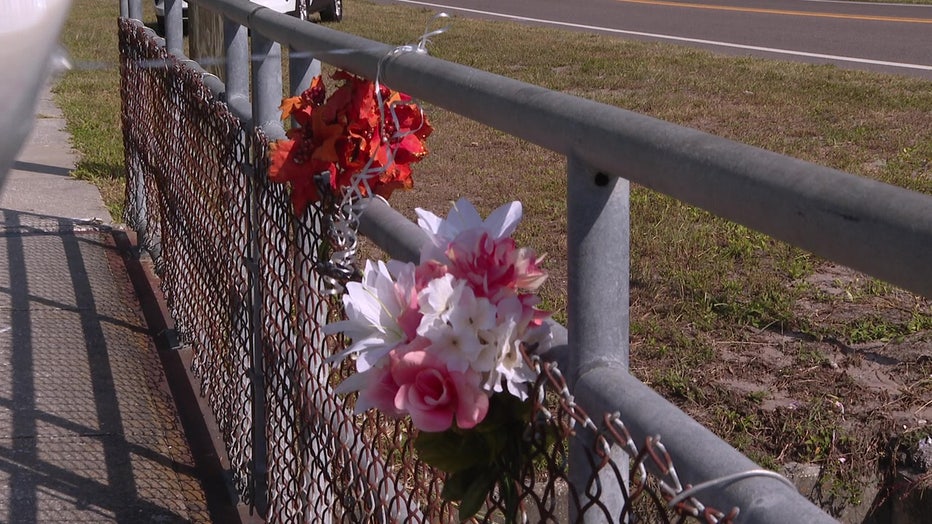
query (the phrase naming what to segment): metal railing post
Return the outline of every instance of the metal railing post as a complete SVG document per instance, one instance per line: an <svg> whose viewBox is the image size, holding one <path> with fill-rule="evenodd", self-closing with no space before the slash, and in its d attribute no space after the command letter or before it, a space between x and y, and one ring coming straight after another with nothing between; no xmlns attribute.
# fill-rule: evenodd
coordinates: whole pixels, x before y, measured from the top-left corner
<svg viewBox="0 0 932 524"><path fill-rule="evenodd" d="M132 160L127 159L126 166L127 184L131 187L132 197L127 199L124 215L133 228L137 235L139 248L147 250L154 261L158 264L160 256L160 248L158 239L151 239L149 233L149 216L148 201L146 189L146 173L150 171L143 166L138 157L134 156ZM142 11L141 0L121 0L120 7L122 17L137 20L139 25L142 26L141 17ZM125 82L129 81L124 76L121 80L121 85ZM138 65L134 64L131 70L135 70ZM124 120L123 127L128 124Z"/></svg>
<svg viewBox="0 0 932 524"><path fill-rule="evenodd" d="M228 19L224 18L225 82L225 101L238 116L252 115L249 100L249 53L248 32L247 28ZM250 128L250 122L243 121L244 128Z"/></svg>
<svg viewBox="0 0 932 524"><path fill-rule="evenodd" d="M321 301L320 296L324 296L325 290L319 288L312 292L311 288L317 281L314 274L314 264L299 247L295 254L295 276L298 283L298 330L300 343L297 349L307 360L308 369L317 384L327 384L330 368L323 359L325 344L324 336L313 328L327 323L329 311L326 301ZM309 87L314 77L320 75L321 65L310 53L289 49L288 57L289 69L289 92L293 95L299 95ZM309 443L308 454L315 459L306 461L305 468L316 470L308 472L302 491L313 501L326 496L328 487L319 481L319 471L329 469L328 451L317 438ZM315 393L304 406L304 410L312 415L310 420L317 435L326 435L327 441L338 438L332 431L331 427L323 421L327 414L313 399ZM297 243L306 242L315 244L308 247L315 253L319 251L321 240L314 240L323 237L321 233L321 222L311 213L306 213L298 219L304 222L304 226L315 233L299 239ZM334 514L329 507L319 509L314 518L321 524L330 524L334 519Z"/></svg>
<svg viewBox="0 0 932 524"><path fill-rule="evenodd" d="M267 416L265 363L262 336L262 294L260 282L261 274L259 263L260 257L258 215L258 184L255 178L255 174L250 171L249 190L249 220L250 224L249 257L250 286L252 291L251 304L251 324L252 344L251 367L252 407L252 476L250 481L253 506L260 515L265 516L268 508L268 454L266 434Z"/></svg>
<svg viewBox="0 0 932 524"><path fill-rule="evenodd" d="M252 90L252 107L253 125L260 128L271 138L280 138L283 134L278 115L282 92L281 45L253 32L251 39L251 56L253 61L251 70ZM260 514L265 515L268 507L268 452L266 434L267 416L266 393L266 381L264 365L264 353L261 337L257 336L253 359L254 392L253 453L253 468L254 504ZM256 314L254 328L257 333L261 333L262 322L260 309L262 297L258 291L259 265L258 227L257 218L257 182L253 180L253 206L252 245L255 283L254 310Z"/></svg>
<svg viewBox="0 0 932 524"><path fill-rule="evenodd" d="M254 31L251 36L251 54L253 62L251 72L253 93L252 104L253 125L261 129L272 139L282 138L283 134L280 123L279 112L282 96L282 85L281 44L271 40Z"/></svg>
<svg viewBox="0 0 932 524"><path fill-rule="evenodd" d="M145 246L151 257L158 264L161 254L160 243L160 239L154 238L150 238L149 225L148 194L147 196L145 181L145 170L136 165L132 178L129 182L133 185L134 202L130 212L133 213L133 226L139 240L139 246Z"/></svg>
<svg viewBox="0 0 932 524"><path fill-rule="evenodd" d="M289 49L289 62L290 92L294 95L298 95L310 86L312 79L321 74L321 64L310 53Z"/></svg>
<svg viewBox="0 0 932 524"><path fill-rule="evenodd" d="M628 369L629 305L629 219L630 209L628 181L592 171L571 155L567 161L568 187L567 198L568 252L568 325L570 354L569 385L572 391L589 371L609 367L625 373ZM586 507L591 501L602 507L603 511L590 510L583 515L576 514L577 508L570 507L570 522L605 522L606 515L622 515L626 497L628 457L618 448L612 449L612 458L625 478L618 478L612 468L599 468L598 460L591 455L596 446L594 428L580 428L570 443L569 479L580 498L580 507ZM592 482L599 482L597 490L589 489Z"/></svg>
<svg viewBox="0 0 932 524"><path fill-rule="evenodd" d="M183 4L182 0L164 0L165 17L164 26L167 51L179 56L183 54Z"/></svg>
<svg viewBox="0 0 932 524"><path fill-rule="evenodd" d="M142 7L142 0L121 0L121 13L122 11L123 2L127 2L127 13L129 18L141 21L143 12Z"/></svg>

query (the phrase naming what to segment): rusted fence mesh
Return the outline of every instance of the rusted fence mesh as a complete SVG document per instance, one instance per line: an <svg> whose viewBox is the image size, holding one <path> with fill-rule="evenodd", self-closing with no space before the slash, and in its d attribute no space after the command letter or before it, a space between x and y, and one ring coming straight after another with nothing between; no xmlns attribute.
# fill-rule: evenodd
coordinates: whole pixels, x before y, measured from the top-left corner
<svg viewBox="0 0 932 524"><path fill-rule="evenodd" d="M317 266L329 257L321 209L311 207L303 217L294 217L286 187L266 182L266 138L245 128L202 82L200 73L168 54L157 38L136 21L120 20L122 114L127 171L126 220L153 255L180 339L194 350L194 369L222 431L239 495L272 522L457 522L457 508L440 498L444 475L418 460L413 448L413 427L373 412L353 415L354 397L335 396L332 388L353 370L332 368L323 361L345 344L345 340L322 334L322 325L341 317L340 302L327 293ZM684 495L671 460L658 440L633 443L617 414L588 415L576 404L555 364L532 360L539 373L531 398L535 399L533 421L523 434L535 456L517 487L526 522L563 522L595 511L609 521L668 522L692 518L713 522L734 518ZM567 479L568 448L573 438L587 446L589 459L601 472L577 489ZM482 522L503 522L504 501L493 491L475 520ZM610 507L602 502L606 489L624 490L624 507Z"/></svg>

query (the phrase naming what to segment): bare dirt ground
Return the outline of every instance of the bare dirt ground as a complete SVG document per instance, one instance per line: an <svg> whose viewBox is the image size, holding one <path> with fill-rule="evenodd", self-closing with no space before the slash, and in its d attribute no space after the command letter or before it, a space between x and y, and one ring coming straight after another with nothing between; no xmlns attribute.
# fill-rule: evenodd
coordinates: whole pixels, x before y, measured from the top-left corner
<svg viewBox="0 0 932 524"><path fill-rule="evenodd" d="M632 370L700 421L762 465L787 473L815 501L844 522L891 522L890 511L920 511L902 509L903 504L929 504L928 488L932 481L932 470L916 453L918 441L932 431L932 333L919 315L930 312L928 302L902 291L893 289L850 269L825 262L810 275L789 285L811 287L810 292L795 304L797 315L819 328L799 331L747 327L732 333L734 340L715 339L715 334L708 335L716 356L688 374L686 385L669 380L663 370L677 367L676 358L657 360L657 354L640 355L638 339L632 342ZM818 333L847 333L846 339Z"/></svg>

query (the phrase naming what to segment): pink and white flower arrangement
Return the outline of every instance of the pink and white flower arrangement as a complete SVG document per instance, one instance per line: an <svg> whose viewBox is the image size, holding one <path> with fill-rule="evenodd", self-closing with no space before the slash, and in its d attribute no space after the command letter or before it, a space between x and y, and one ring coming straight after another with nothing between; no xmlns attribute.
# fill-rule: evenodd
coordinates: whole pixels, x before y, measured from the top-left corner
<svg viewBox="0 0 932 524"><path fill-rule="evenodd" d="M524 355L542 354L550 348L552 336L546 320L550 314L537 308L540 300L535 293L547 277L534 250L517 247L512 235L522 216L521 203L513 202L497 209L483 220L471 203L461 198L445 219L418 208L419 225L430 238L421 250L419 264L398 262L367 262L361 282L348 283L343 299L347 319L324 327L327 334L342 333L353 341L348 348L330 358L331 363L354 359L356 371L336 388L337 394L358 393L355 409L359 412L374 408L393 418L409 417L417 430L414 443L419 459L447 473L441 494L444 499L459 502L459 517L464 521L476 514L489 496L497 497L507 522L517 522L520 481L533 470L533 450L556 438L543 431L528 431L532 412L529 389L537 377Z"/></svg>
<svg viewBox="0 0 932 524"><path fill-rule="evenodd" d="M535 293L548 276L539 266L541 259L529 248L518 248L511 237L523 213L519 201L498 208L484 221L470 202L461 198L445 219L418 208L419 225L429 236L418 265L396 261L367 263L361 282L348 283L343 300L347 319L324 327L326 334L342 332L353 341L349 348L331 357L331 363L354 357L357 371L337 387L337 393L359 392L356 408L357 412L375 408L392 417L410 416L415 427L425 432L441 432L454 428L468 430L485 420L493 394L504 393L525 401L536 375L523 358L522 351L539 354L549 349L552 334L545 321L550 314L537 308L539 299Z"/></svg>

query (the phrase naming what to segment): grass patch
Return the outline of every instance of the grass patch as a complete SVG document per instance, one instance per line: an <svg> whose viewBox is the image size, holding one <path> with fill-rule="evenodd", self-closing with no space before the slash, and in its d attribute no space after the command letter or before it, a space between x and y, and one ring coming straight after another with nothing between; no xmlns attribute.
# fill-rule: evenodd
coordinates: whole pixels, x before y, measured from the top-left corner
<svg viewBox="0 0 932 524"><path fill-rule="evenodd" d="M632 371L757 461L774 468L785 461L813 461L827 466L826 493L841 490L849 504L857 500L851 475L871 466L878 427L913 427L928 405L927 366L921 359L932 345L932 310L929 301L828 263L805 252L642 187L632 187ZM739 141L925 193L932 193L932 85L926 80L763 59L732 57L667 44L634 42L613 38L454 17L449 31L435 38L429 49L434 56L621 107ZM524 202L526 215L517 240L547 254L551 277L543 291L545 304L564 320L566 305L565 158L427 104L436 131L427 143L433 153L415 168L415 191L393 196L393 206L412 218L414 206L445 214L450 202L467 195L484 213L513 198ZM120 209L122 172L115 28L116 6L111 0L77 0L62 40L76 61L103 63L110 67L72 72L56 88L77 147L83 156L76 175L100 183L111 211ZM348 0L341 30L397 45L415 41L431 10ZM863 378L879 374L891 379L880 394ZM870 355L846 346L857 342L871 343ZM839 411L832 398L843 398L846 412Z"/></svg>
<svg viewBox="0 0 932 524"><path fill-rule="evenodd" d="M123 151L120 118L119 76L116 22L119 11L119 3L99 1L76 1L63 30L61 42L77 67L65 75L55 88L56 100L62 109L76 149L81 153L74 177L94 182L100 189L106 205L115 221L122 218L123 180Z"/></svg>

